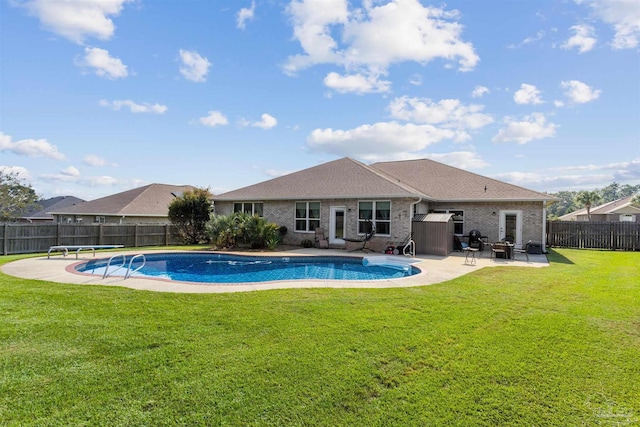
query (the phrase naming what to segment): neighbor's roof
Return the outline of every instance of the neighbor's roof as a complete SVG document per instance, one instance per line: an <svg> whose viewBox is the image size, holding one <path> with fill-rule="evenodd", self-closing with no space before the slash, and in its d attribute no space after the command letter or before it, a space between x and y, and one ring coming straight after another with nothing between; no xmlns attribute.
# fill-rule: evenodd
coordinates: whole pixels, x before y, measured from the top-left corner
<svg viewBox="0 0 640 427"><path fill-rule="evenodd" d="M628 196L590 208L591 215L600 215L620 213L640 213L640 208L631 205L631 202L634 196ZM578 216L587 215L587 208L582 208L564 215L558 218L560 220L570 220Z"/></svg>
<svg viewBox="0 0 640 427"><path fill-rule="evenodd" d="M429 199L439 201L549 201L558 200L555 197L460 169L427 159L375 163L370 166L402 182L410 185Z"/></svg>
<svg viewBox="0 0 640 427"><path fill-rule="evenodd" d="M21 218L29 220L44 219L49 219L53 220L53 216L49 213L54 210L64 209L84 202L84 200L73 196L59 196L48 199L38 201L38 206L33 210L23 215Z"/></svg>
<svg viewBox="0 0 640 427"><path fill-rule="evenodd" d="M343 158L267 181L215 196L214 200L222 201L315 199L378 198L421 198L437 201L549 201L557 199L552 196L509 184L426 159L418 160L377 163L369 166L349 158Z"/></svg>
<svg viewBox="0 0 640 427"><path fill-rule="evenodd" d="M164 217L168 216L168 206L176 197L181 195L185 191L194 189L194 187L186 185L179 186L160 184L151 184L145 186L79 204L68 208L56 210L53 214L91 215L126 216L157 216Z"/></svg>
<svg viewBox="0 0 640 427"><path fill-rule="evenodd" d="M391 198L407 197L412 198L419 197L416 191L400 183L393 182L381 173L364 164L349 158L343 158L260 183L215 196L214 200L224 201L261 200L323 199L334 198L338 199L386 197Z"/></svg>

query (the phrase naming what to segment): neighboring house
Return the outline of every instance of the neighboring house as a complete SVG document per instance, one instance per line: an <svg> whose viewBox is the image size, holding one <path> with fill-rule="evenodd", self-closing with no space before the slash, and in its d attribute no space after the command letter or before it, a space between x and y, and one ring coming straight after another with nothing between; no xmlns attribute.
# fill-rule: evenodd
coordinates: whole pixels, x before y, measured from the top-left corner
<svg viewBox="0 0 640 427"><path fill-rule="evenodd" d="M84 202L84 200L73 196L59 196L48 199L39 200L37 206L33 209L19 218L18 219L19 222L54 222L54 217L50 212L54 210L66 209L67 208Z"/></svg>
<svg viewBox="0 0 640 427"><path fill-rule="evenodd" d="M168 206L175 198L181 196L185 191L194 189L194 187L185 185L181 186L157 184L148 185L66 208L56 210L51 212L57 223L83 223L87 224L102 223L131 224L135 223L156 224L170 224L168 217Z"/></svg>
<svg viewBox="0 0 640 427"><path fill-rule="evenodd" d="M426 159L378 163L367 165L349 158L343 158L257 184L214 196L216 214L226 214L239 211L257 214L288 229L285 239L287 243L298 244L305 239L313 240L315 227L325 228L331 247L345 247L348 243L344 239L357 239L365 236L371 219L375 224L376 234L368 246L381 252L388 245L405 241L412 231L412 221L429 213L452 213L454 234L464 237L476 228L490 241L498 241L504 238L510 239L520 246L530 240L545 245L546 203L558 200L551 196L469 172Z"/></svg>
<svg viewBox="0 0 640 427"><path fill-rule="evenodd" d="M591 222L629 222L640 223L640 208L631 205L633 195L596 206L590 208ZM585 208L563 215L557 219L561 221L589 221L586 208Z"/></svg>

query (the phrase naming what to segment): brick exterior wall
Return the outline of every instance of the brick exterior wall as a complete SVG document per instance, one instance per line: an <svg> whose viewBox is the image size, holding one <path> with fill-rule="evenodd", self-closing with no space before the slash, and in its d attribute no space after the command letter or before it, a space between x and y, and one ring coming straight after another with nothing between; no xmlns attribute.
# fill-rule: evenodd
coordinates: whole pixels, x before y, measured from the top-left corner
<svg viewBox="0 0 640 427"><path fill-rule="evenodd" d="M426 213L434 209L464 210L464 219L463 236L468 235L469 231L476 229L488 237L489 242L499 241L499 219L501 210L522 211L522 240L523 244L530 240L537 242L542 242L543 216L543 202L474 203L429 203L423 202L416 208L416 213ZM410 225L412 216L411 205L416 201L412 199L392 199L391 204L391 231L389 236L376 235L367 243L367 247L382 253L387 246L401 244L410 233ZM281 226L286 226L288 230L283 243L299 246L304 239L314 240L315 232L295 232L295 201L264 201L264 218ZM344 206L346 210L346 238L361 238L357 233L358 200L339 200L321 200L320 227L324 228L327 239L329 226L331 206ZM233 213L233 202L215 202L216 214L225 215ZM345 246L335 246L351 250L362 246L363 243L347 242Z"/></svg>
<svg viewBox="0 0 640 427"><path fill-rule="evenodd" d="M416 200L406 199L391 199L391 226L390 235L376 235L368 242L366 247L381 253L388 245L396 245L404 241L410 232L411 210L411 204ZM303 240L308 239L314 241L315 232L295 232L295 201L264 201L263 206L263 215L266 220L282 226L286 226L288 231L282 243L294 245L300 245ZM345 217L345 237L353 239L358 239L364 236L357 234L357 228L358 200L351 200L338 199L334 200L320 200L320 227L325 229L325 236L329 237L330 207L339 206L346 208ZM216 202L215 207L216 215L227 215L233 213L233 202ZM362 243L352 242L347 242L344 246L330 246L335 247L343 247L348 250L355 249L362 246Z"/></svg>
<svg viewBox="0 0 640 427"><path fill-rule="evenodd" d="M540 243L542 239L543 221L544 223L542 202L506 202L504 203L432 203L428 204L428 209L449 209L462 210L464 213L464 227L463 236L466 236L471 230L476 229L488 237L488 242L495 242L499 240L499 229L500 211L506 210L513 211L522 211L522 243L524 244L529 240Z"/></svg>

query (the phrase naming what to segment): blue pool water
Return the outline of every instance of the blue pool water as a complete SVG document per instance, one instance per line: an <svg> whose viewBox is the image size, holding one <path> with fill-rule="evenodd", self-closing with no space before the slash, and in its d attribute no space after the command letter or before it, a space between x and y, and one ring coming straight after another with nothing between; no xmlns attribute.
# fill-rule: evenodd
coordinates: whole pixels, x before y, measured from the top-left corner
<svg viewBox="0 0 640 427"><path fill-rule="evenodd" d="M293 257L271 256L251 256L207 253L145 253L146 262L140 270L132 274L131 277L157 278L188 282L213 283L248 283L287 280L317 279L330 280L375 280L407 277L419 273L419 269L411 265L401 257L396 260L370 257L316 256L297 256ZM103 276L108 259L97 259L75 266L76 271ZM117 271L116 267L122 264L122 257L113 260L109 270L109 276L125 276L126 267ZM142 258L135 258L130 269L134 270L142 264ZM128 266L131 258L127 256L125 265Z"/></svg>

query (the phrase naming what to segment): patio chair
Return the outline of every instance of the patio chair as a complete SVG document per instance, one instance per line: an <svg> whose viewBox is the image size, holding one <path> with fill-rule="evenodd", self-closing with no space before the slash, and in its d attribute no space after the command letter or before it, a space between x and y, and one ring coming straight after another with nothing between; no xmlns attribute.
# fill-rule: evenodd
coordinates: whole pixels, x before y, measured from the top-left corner
<svg viewBox="0 0 640 427"><path fill-rule="evenodd" d="M514 258L515 260L515 255L524 253L526 257L527 262L529 262L528 252L529 248L529 247L532 242L530 239L524 246L520 249L513 248Z"/></svg>
<svg viewBox="0 0 640 427"><path fill-rule="evenodd" d="M325 236L323 228L316 228L315 231L315 241L319 248L325 249L329 249L329 244L328 240Z"/></svg>
<svg viewBox="0 0 640 427"><path fill-rule="evenodd" d="M500 242L496 243L490 244L491 248L491 259L496 260L500 254L501 259L502 258L507 259L506 247L504 243Z"/></svg>

